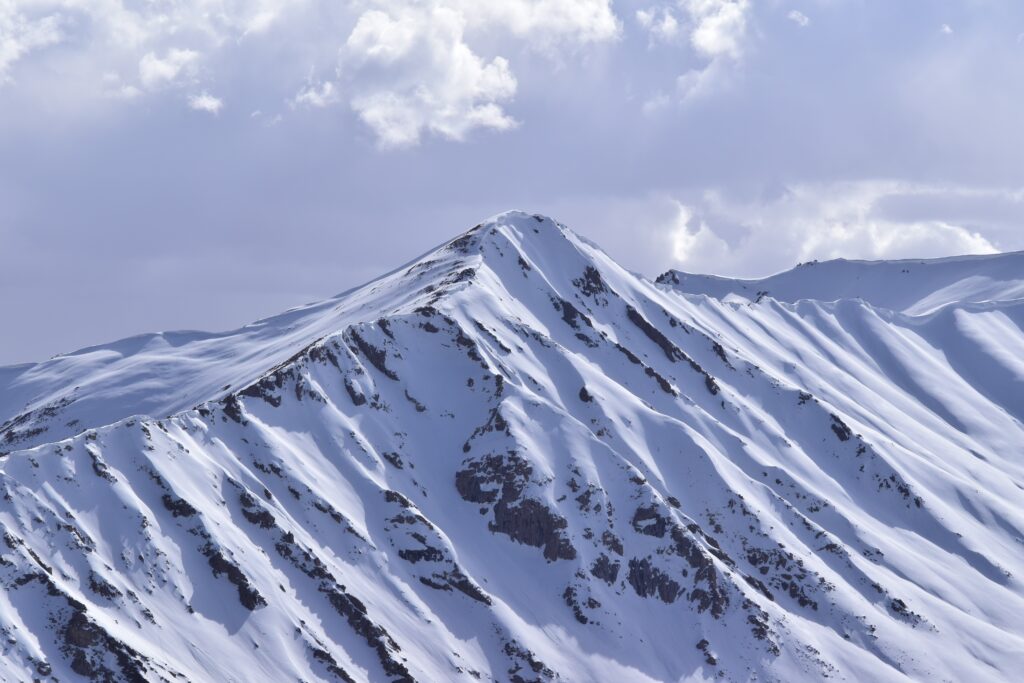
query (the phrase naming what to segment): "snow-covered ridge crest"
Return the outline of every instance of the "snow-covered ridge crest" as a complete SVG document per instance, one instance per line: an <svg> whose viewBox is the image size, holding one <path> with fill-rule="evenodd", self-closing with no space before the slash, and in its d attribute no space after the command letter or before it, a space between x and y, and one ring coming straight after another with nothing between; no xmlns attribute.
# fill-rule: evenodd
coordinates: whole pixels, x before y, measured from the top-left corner
<svg viewBox="0 0 1024 683"><path fill-rule="evenodd" d="M672 269L658 277L657 282L683 293L708 295L718 299L756 300L768 297L791 303L800 300L832 301L856 298L875 306L915 315L926 315L947 306L999 303L1024 299L1024 251L991 255L883 261L864 261L841 259L801 264L795 268L766 278L747 280L686 273Z"/></svg>
<svg viewBox="0 0 1024 683"><path fill-rule="evenodd" d="M15 679L452 681L676 681L682 679L1009 680L1024 664L1024 590L1016 573L1024 563L1024 493L1023 314L1014 305L946 307L927 317L896 314L854 299L743 304L687 295L632 275L592 245L543 215L503 213L363 288L222 334L157 335L118 342L27 367L4 369L0 473L0 627L8 636L3 665Z"/></svg>
<svg viewBox="0 0 1024 683"><path fill-rule="evenodd" d="M565 240L566 229L549 219L541 220L517 210L497 215L387 275L325 301L302 306L225 333L177 331L141 335L55 357L40 363L0 369L0 451L44 443L138 414L166 417L249 383L318 340L354 324L436 303L475 275L488 253L494 254L491 243L509 244L504 233L515 234L517 240ZM532 226L526 233L516 230L515 225Z"/></svg>

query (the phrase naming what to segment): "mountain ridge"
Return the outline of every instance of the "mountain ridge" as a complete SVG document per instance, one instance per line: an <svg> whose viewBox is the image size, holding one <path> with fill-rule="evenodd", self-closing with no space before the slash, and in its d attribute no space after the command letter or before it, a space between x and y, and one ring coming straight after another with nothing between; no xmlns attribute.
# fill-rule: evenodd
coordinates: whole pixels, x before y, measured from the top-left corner
<svg viewBox="0 0 1024 683"><path fill-rule="evenodd" d="M753 300L766 296L792 303L804 298L828 301L853 298L860 298L877 307L891 309L913 315L925 315L948 305L1024 299L1024 251L993 254L957 256L928 259L871 260L839 259L801 263L792 269L762 278L740 279L670 270L659 276L657 282L687 294L705 294L721 300L732 296Z"/></svg>
<svg viewBox="0 0 1024 683"><path fill-rule="evenodd" d="M1013 350L1024 347L1020 316L981 310L893 318L859 302L740 305L685 295L636 277L550 219L519 212L501 214L373 283L302 311L331 316L325 321L294 313L279 329L288 348L253 360L240 350L245 378L212 392L167 416L126 416L57 439L69 418L89 421L78 400L14 426L48 429L20 442L0 463L3 597L0 626L12 635L4 660L14 676L106 677L112 680L623 680L848 678L1008 680L1020 662L1022 586L1011 570L1021 565L1022 414L1013 399L1024 372Z"/></svg>

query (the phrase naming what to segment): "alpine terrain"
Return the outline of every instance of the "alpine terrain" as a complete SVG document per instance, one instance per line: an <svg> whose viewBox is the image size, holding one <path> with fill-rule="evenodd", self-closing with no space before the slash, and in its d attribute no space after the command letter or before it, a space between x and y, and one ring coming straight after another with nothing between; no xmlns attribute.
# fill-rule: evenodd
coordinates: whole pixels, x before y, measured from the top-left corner
<svg viewBox="0 0 1024 683"><path fill-rule="evenodd" d="M421 258L363 287L226 333L174 332L139 336L26 365L0 368L0 627L4 681L665 681L698 680L1019 681L1024 661L1024 253L930 261L815 263L762 281L739 281L669 272L652 282L620 267L597 247L547 217L511 211L488 220Z"/></svg>

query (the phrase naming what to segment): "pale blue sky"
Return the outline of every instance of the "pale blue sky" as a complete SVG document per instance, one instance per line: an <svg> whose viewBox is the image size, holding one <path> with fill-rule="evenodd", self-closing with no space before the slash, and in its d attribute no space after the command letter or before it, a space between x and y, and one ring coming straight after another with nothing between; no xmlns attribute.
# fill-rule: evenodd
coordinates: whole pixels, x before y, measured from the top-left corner
<svg viewBox="0 0 1024 683"><path fill-rule="evenodd" d="M0 364L27 361L143 331L183 328L223 329L358 285L505 208L549 213L602 245L626 266L652 277L669 267L739 276L762 276L814 257L885 258L1024 249L1024 4L1013 0L691 0L610 2L606 0L246 0L95 0L0 0L0 353Z"/></svg>

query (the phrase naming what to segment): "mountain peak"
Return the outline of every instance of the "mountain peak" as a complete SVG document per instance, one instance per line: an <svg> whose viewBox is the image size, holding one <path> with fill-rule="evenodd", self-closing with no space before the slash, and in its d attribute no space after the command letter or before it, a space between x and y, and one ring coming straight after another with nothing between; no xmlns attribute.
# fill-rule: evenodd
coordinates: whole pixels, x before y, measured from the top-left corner
<svg viewBox="0 0 1024 683"><path fill-rule="evenodd" d="M147 335L0 373L0 530L4 669L16 678L132 680L452 680L616 681L865 679L870 680L1012 678L1024 665L1020 624L1024 590L1010 570L1023 564L1019 458L1024 426L1018 379L1024 336L1019 312L964 309L951 316L908 318L863 305L733 306L705 297L687 297L625 271L599 249L547 217L506 211L409 264L340 296L218 335Z"/></svg>
<svg viewBox="0 0 1024 683"><path fill-rule="evenodd" d="M450 249L461 255L479 255L485 258L496 256L504 257L504 250L511 245L518 254L526 250L539 252L558 247L568 236L568 229L550 217L518 210L507 210L491 217L446 243L441 249ZM497 254L493 248L497 246Z"/></svg>

